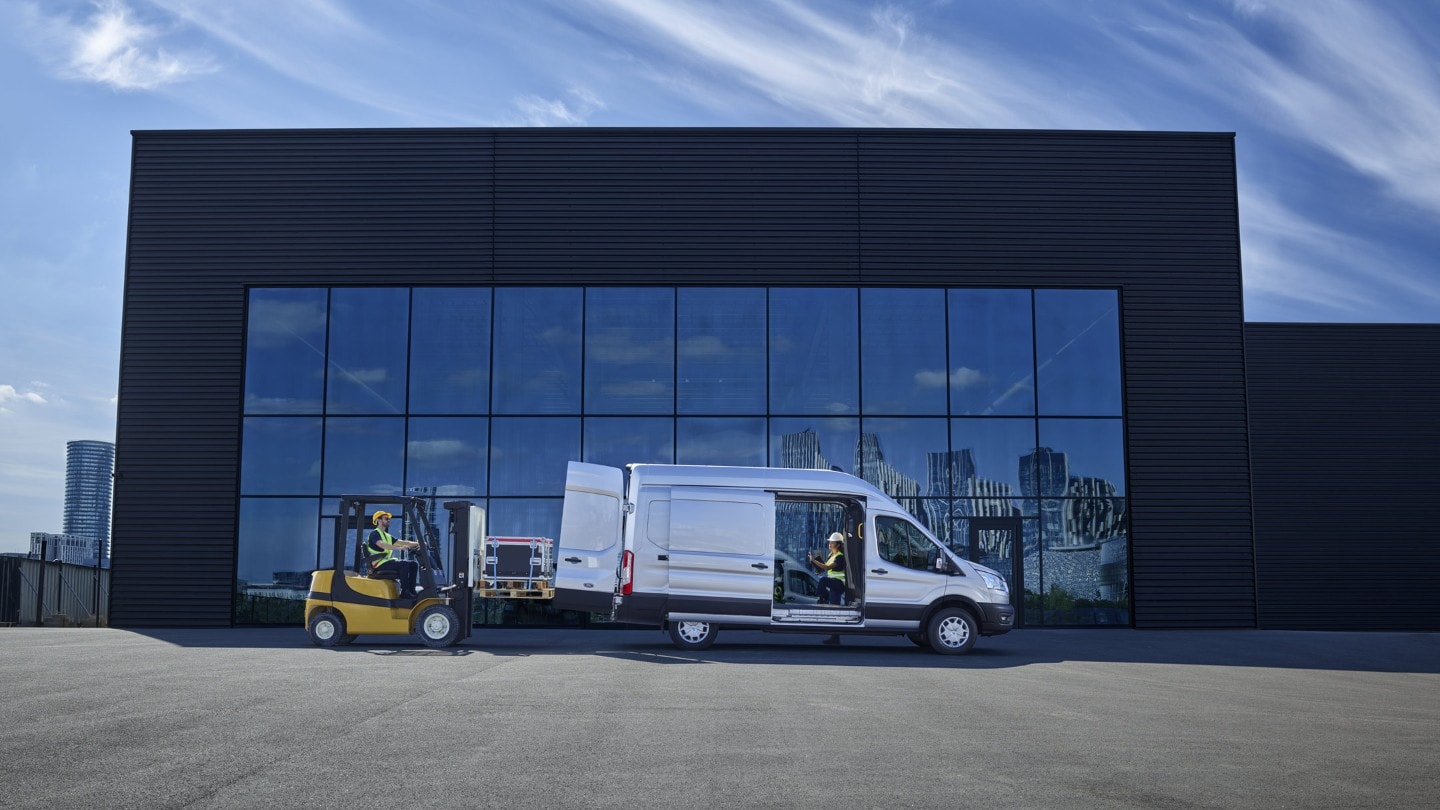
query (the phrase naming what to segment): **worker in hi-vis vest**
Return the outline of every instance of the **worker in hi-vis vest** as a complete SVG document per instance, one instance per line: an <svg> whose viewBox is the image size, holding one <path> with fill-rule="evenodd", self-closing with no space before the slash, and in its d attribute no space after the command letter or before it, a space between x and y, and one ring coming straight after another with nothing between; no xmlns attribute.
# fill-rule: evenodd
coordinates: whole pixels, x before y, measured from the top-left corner
<svg viewBox="0 0 1440 810"><path fill-rule="evenodd" d="M825 572L818 585L817 597L820 604L841 605L845 594L846 582L843 536L839 531L828 536L828 556L822 561L812 551L809 555L809 561ZM833 634L822 643L832 645L840 643L839 634Z"/></svg>
<svg viewBox="0 0 1440 810"><path fill-rule="evenodd" d="M392 517L391 513L384 510L377 510L372 517L372 522L376 527L368 537L365 550L372 574L376 572L394 572L400 582L400 598L413 598L416 594L415 588L418 575L418 565L415 561L398 559L394 557L395 550L419 548L419 542L396 539L387 532Z"/></svg>

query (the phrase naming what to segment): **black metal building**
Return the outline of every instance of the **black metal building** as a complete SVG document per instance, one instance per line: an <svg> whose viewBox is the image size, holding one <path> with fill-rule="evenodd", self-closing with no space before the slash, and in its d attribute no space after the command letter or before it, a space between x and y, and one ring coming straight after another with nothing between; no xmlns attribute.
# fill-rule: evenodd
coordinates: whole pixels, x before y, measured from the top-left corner
<svg viewBox="0 0 1440 810"><path fill-rule="evenodd" d="M1256 594L1287 598L1294 575L1284 549L1263 547L1288 519L1269 503L1252 508L1250 441L1257 441L1257 493L1267 496L1272 460L1289 452L1267 432L1284 403L1271 395L1249 419L1233 135L1198 133L801 129L434 129L302 131L166 131L134 133L117 436L111 621L118 626L228 626L235 589L247 295L252 288L385 286L625 286L1110 289L1119 293L1132 621L1136 627L1249 627L1303 623ZM1285 365L1285 327L1253 327L1267 354L1250 359L1251 395L1266 390L1252 379Z"/></svg>

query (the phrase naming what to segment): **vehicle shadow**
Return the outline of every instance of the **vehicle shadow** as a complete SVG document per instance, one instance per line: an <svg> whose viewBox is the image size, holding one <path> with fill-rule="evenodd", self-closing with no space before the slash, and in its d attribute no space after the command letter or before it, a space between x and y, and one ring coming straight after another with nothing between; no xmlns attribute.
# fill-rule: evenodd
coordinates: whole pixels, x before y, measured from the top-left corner
<svg viewBox="0 0 1440 810"><path fill-rule="evenodd" d="M823 645L824 634L772 634L759 631L722 630L714 647L699 651L680 650L659 630L510 627L477 627L470 638L455 647L438 650L427 648L414 637L362 636L350 646L322 649L313 646L303 628L250 628L110 630L68 630L64 632L126 633L185 648L290 648L340 654L365 654L381 657L460 658L476 655L506 656L593 655L668 666L725 663L915 668L1000 669L1064 662L1185 665L1428 674L1440 674L1440 633L1355 633L1249 630L1024 629L1003 636L980 639L969 655L943 656L895 636L844 636L840 645Z"/></svg>

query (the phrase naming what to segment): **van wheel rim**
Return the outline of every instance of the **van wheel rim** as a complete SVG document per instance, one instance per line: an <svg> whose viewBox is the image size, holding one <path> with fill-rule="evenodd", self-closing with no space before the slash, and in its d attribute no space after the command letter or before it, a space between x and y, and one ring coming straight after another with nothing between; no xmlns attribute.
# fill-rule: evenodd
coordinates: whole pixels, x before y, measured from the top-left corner
<svg viewBox="0 0 1440 810"><path fill-rule="evenodd" d="M321 640L329 640L335 636L336 628L333 622L327 621L318 621L315 627L315 636Z"/></svg>
<svg viewBox="0 0 1440 810"><path fill-rule="evenodd" d="M681 622L678 629L679 635L686 641L690 643L696 643L703 640L708 634L708 624L703 622Z"/></svg>
<svg viewBox="0 0 1440 810"><path fill-rule="evenodd" d="M962 620L955 617L948 617L940 624L938 635L940 640L946 647L960 647L969 639L969 626Z"/></svg>
<svg viewBox="0 0 1440 810"><path fill-rule="evenodd" d="M427 617L424 626L424 630L427 635L432 638L443 638L449 629L449 621L443 614L435 614Z"/></svg>

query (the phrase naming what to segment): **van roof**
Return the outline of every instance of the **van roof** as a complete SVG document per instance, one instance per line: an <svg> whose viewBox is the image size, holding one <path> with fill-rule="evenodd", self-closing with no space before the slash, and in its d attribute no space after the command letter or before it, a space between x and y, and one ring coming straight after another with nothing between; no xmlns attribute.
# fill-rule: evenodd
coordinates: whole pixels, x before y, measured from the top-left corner
<svg viewBox="0 0 1440 810"><path fill-rule="evenodd" d="M757 467L645 464L628 464L634 482L650 485L732 486L789 492L814 492L864 496L876 506L882 505L901 511L906 511L888 495L868 482L844 472L827 470Z"/></svg>

